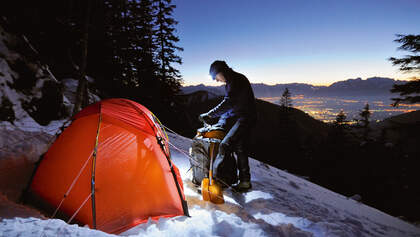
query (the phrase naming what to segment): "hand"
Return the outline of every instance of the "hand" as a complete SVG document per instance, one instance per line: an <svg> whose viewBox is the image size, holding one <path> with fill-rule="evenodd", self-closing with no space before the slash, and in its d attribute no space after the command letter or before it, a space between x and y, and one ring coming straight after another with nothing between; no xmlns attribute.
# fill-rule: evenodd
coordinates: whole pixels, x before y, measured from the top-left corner
<svg viewBox="0 0 420 237"><path fill-rule="evenodd" d="M200 114L198 119L202 122L208 124L210 124L211 120L211 117L207 114L209 113L202 113L204 114Z"/></svg>
<svg viewBox="0 0 420 237"><path fill-rule="evenodd" d="M215 128L225 130L225 124L220 122L219 120L219 122L213 125L212 124L213 128Z"/></svg>

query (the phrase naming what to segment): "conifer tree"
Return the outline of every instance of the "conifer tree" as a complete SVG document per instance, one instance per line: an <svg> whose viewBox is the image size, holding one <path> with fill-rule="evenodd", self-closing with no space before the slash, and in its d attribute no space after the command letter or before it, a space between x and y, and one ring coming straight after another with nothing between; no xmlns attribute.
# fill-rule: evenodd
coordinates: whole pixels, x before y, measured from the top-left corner
<svg viewBox="0 0 420 237"><path fill-rule="evenodd" d="M367 127L369 124L369 119L372 113L371 112L369 108L369 104L367 103L363 109L359 114L362 118L360 121L362 122L364 127Z"/></svg>
<svg viewBox="0 0 420 237"><path fill-rule="evenodd" d="M285 108L289 108L292 107L292 103L291 94L288 88L286 87L280 99L280 105Z"/></svg>
<svg viewBox="0 0 420 237"><path fill-rule="evenodd" d="M397 49L408 51L412 53L412 55L408 55L402 58L396 58L392 57L388 59L395 65L399 65L400 71L407 72L420 73L420 35L397 35L397 39L393 41L403 44ZM401 85L394 85L390 92L395 93L399 93L402 98L392 98L393 102L394 100L393 106L398 106L398 104L403 102L410 103L416 103L420 102L420 77L415 77L410 81Z"/></svg>
<svg viewBox="0 0 420 237"><path fill-rule="evenodd" d="M156 11L156 7L151 0L142 0L138 3L136 0L132 8L132 14L135 15L134 19L135 31L137 36L136 45L136 56L137 54L135 69L137 74L139 91L144 95L151 97L153 93L159 92L159 83L157 75L158 71L158 64L156 58L157 45L155 41L156 33L155 25Z"/></svg>
<svg viewBox="0 0 420 237"><path fill-rule="evenodd" d="M175 26L178 22L174 20L172 16L175 6L170 2L173 0L154 0L157 5L156 24L156 36L155 40L157 47L157 61L159 65L158 76L162 86L161 93L166 97L173 95L179 92L182 80L179 70L175 68L173 64L182 64L182 60L175 52L180 51L184 49L175 44L180 40L175 34Z"/></svg>
<svg viewBox="0 0 420 237"><path fill-rule="evenodd" d="M175 5L171 4L171 0L121 0L117 1L107 0L105 3L107 9L108 15L107 41L110 42L112 52L109 58L116 70L113 73L113 77L116 84L121 84L124 91L130 91L134 97L141 96L155 99L156 100L176 94L179 90L181 85L181 76L178 70L173 67L173 64L182 62L180 57L176 55L176 50L181 51L182 49L174 44L180 40L174 35L176 22L172 16Z"/></svg>
<svg viewBox="0 0 420 237"><path fill-rule="evenodd" d="M111 50L110 59L115 69L113 76L114 81L124 92L123 96L135 97L142 96L150 96L154 94L159 90L157 84L159 84L157 76L158 66L156 58L156 42L155 44L156 31L155 26L156 22L156 7L152 0L127 0L113 1L111 0L106 2L108 12L109 24L107 31L108 40L111 44Z"/></svg>
<svg viewBox="0 0 420 237"><path fill-rule="evenodd" d="M29 37L34 46L45 54L43 60L50 65L54 74L65 77L85 78L80 74L90 75L95 78L95 86L99 87L105 96L117 96L138 99L138 95L154 96L150 101L158 101L161 97L174 95L179 91L182 81L180 73L174 66L183 62L177 53L183 49L177 46L179 39L175 34L175 27L177 23L173 17L174 5L171 0L110 0L66 1L62 3L50 0L46 0L39 4L33 3L25 7L36 14L38 20L30 22L31 17L26 16L21 10L19 4L13 3L8 14L16 26L26 26L21 28L22 32ZM89 28L89 38L82 36L85 26L85 11L87 3L91 4L88 28ZM83 59L80 52L85 50L89 45L89 54ZM80 91L86 91L85 80L82 80Z"/></svg>
<svg viewBox="0 0 420 237"><path fill-rule="evenodd" d="M136 86L136 75L133 70L133 62L134 60L129 57L136 54L130 53L130 49L132 48L130 41L130 36L129 32L131 19L128 13L127 4L127 0L116 1L112 0L105 1L106 20L105 24L106 40L109 44L109 54L108 56L109 64L112 65L113 70L111 75L109 75L112 79L114 85L119 85L122 87L127 87Z"/></svg>
<svg viewBox="0 0 420 237"><path fill-rule="evenodd" d="M346 115L343 110L339 110L341 111L337 114L335 123L340 126L343 125L346 121L347 116Z"/></svg>
<svg viewBox="0 0 420 237"><path fill-rule="evenodd" d="M367 103L363 109L359 114L360 115L362 119L360 120L362 123L363 129L364 127L364 132L363 136L366 141L368 136L369 130L369 123L370 123L369 119L372 113L371 112L369 108L369 104Z"/></svg>

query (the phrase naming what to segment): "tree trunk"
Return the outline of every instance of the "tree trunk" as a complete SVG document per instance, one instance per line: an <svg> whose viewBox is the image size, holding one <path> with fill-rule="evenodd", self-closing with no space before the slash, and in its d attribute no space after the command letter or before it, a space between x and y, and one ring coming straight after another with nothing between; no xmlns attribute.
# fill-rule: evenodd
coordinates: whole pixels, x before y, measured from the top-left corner
<svg viewBox="0 0 420 237"><path fill-rule="evenodd" d="M88 95L87 91L86 70L87 63L88 45L89 20L90 12L91 0L89 0L85 3L87 4L85 17L84 22L84 26L82 42L82 47L81 63L79 69L79 80L77 89L76 96L75 104L73 112L73 116L78 113L81 109L82 107L87 105L87 99Z"/></svg>

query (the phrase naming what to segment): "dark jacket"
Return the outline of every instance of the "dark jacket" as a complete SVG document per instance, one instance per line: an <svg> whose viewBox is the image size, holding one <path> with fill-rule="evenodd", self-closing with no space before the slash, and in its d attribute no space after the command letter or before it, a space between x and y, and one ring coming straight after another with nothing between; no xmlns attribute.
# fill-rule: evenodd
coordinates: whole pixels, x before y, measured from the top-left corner
<svg viewBox="0 0 420 237"><path fill-rule="evenodd" d="M216 106L216 107L209 111L208 115L211 117L220 117L219 123L224 120L232 118L239 120L243 120L247 122L255 123L256 117L256 110L255 99L253 91L249 81L245 76L230 69L224 75L226 79L225 91L225 95L223 101Z"/></svg>

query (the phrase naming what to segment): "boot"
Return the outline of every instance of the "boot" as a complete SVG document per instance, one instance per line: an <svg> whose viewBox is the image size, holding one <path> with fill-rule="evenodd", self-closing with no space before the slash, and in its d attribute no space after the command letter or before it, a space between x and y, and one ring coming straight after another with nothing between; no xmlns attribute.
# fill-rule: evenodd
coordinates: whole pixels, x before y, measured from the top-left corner
<svg viewBox="0 0 420 237"><path fill-rule="evenodd" d="M238 192L246 192L250 189L252 188L251 182L249 181L240 181L240 183L236 185L232 186L233 189Z"/></svg>

